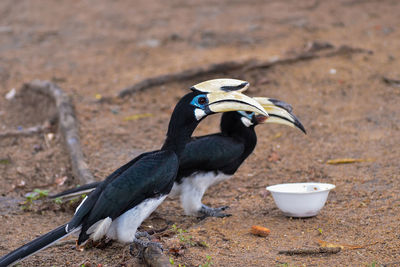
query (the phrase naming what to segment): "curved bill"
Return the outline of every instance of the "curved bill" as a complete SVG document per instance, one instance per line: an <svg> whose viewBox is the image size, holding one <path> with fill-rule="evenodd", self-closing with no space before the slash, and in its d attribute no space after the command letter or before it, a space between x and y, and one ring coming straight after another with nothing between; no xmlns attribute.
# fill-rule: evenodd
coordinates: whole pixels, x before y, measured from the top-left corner
<svg viewBox="0 0 400 267"><path fill-rule="evenodd" d="M252 98L245 95L241 93L236 91L228 92L224 92L218 91L220 92L214 92L207 94L208 102L207 107L212 113L235 111L247 111L262 115L266 117L270 117L266 111L261 104Z"/></svg>
<svg viewBox="0 0 400 267"><path fill-rule="evenodd" d="M283 101L271 98L261 97L254 97L255 100L260 103L267 112L269 114L269 118L267 119L256 116L257 122L262 123L274 123L281 124L293 127L299 129L306 134L306 131L304 127L297 117L292 113L293 109L291 105Z"/></svg>
<svg viewBox="0 0 400 267"><path fill-rule="evenodd" d="M235 79L225 78L221 78L223 79L214 79L205 81L195 85L190 88L193 90L209 93L214 92L243 92L248 89L249 85L250 85L249 82L241 80Z"/></svg>

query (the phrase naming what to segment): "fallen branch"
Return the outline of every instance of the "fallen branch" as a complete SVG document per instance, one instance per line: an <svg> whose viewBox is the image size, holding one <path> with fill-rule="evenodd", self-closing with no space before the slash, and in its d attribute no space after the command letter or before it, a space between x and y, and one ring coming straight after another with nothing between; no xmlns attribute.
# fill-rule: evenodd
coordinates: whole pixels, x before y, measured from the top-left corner
<svg viewBox="0 0 400 267"><path fill-rule="evenodd" d="M260 68L269 68L277 65L292 64L301 61L337 56L342 55L347 55L357 53L361 53L372 54L372 51L361 48L354 48L346 45L342 45L336 48L332 45L328 43L323 43L313 42L307 46L306 50L295 55L262 62L256 62L255 64L247 66L246 70L250 70Z"/></svg>
<svg viewBox="0 0 400 267"><path fill-rule="evenodd" d="M231 71L243 68L248 65L249 65L251 60L247 61L241 62L232 61L213 64L204 67L188 69L181 72L163 75L158 76L149 78L141 81L120 91L117 96L121 98L136 92L145 90L145 89L156 86L168 83L186 80L194 78L198 76L207 75L215 73L219 73L229 71Z"/></svg>
<svg viewBox="0 0 400 267"><path fill-rule="evenodd" d="M120 91L117 96L121 98L140 91L143 91L148 88L168 83L181 81L191 79L200 76L222 73L239 70L247 71L259 68L269 68L276 65L291 64L300 61L309 60L318 58L327 57L357 53L365 53L372 54L372 51L360 48L354 48L349 46L343 45L336 48L328 42L312 42L307 45L305 50L295 55L264 61L259 61L255 59L251 59L243 61L231 61L208 65L204 67L188 69L180 72L157 76L148 78L139 82Z"/></svg>
<svg viewBox="0 0 400 267"><path fill-rule="evenodd" d="M320 247L318 248L304 248L288 250L283 250L278 252L278 254L283 254L292 256L293 255L306 255L325 254L335 254L340 252L342 248L338 247Z"/></svg>
<svg viewBox="0 0 400 267"><path fill-rule="evenodd" d="M40 126L36 126L30 127L26 129L9 131L4 132L0 133L0 138L17 137L21 137L30 136L44 132L45 130L49 128L49 125L38 125Z"/></svg>
<svg viewBox="0 0 400 267"><path fill-rule="evenodd" d="M71 161L72 169L74 176L78 179L81 184L85 184L95 182L95 180L86 163L81 148L76 117L73 106L68 95L60 88L52 82L35 80L33 82L24 84L20 92L22 94L29 90L38 93L46 95L53 99L56 105L60 130L64 138L66 147Z"/></svg>

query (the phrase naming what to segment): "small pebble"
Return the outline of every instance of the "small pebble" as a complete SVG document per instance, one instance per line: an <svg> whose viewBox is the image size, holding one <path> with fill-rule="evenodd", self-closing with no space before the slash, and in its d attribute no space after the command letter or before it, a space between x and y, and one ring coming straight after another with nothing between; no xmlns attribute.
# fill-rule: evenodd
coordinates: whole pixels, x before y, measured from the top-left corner
<svg viewBox="0 0 400 267"><path fill-rule="evenodd" d="M15 97L16 93L16 89L14 88L12 88L5 96L5 97L7 100L11 100Z"/></svg>
<svg viewBox="0 0 400 267"><path fill-rule="evenodd" d="M43 150L43 147L41 145L37 144L35 146L34 144L33 150L34 148L34 152L38 152Z"/></svg>
<svg viewBox="0 0 400 267"><path fill-rule="evenodd" d="M48 133L47 135L47 139L50 141L52 141L54 139L55 135L52 133Z"/></svg>

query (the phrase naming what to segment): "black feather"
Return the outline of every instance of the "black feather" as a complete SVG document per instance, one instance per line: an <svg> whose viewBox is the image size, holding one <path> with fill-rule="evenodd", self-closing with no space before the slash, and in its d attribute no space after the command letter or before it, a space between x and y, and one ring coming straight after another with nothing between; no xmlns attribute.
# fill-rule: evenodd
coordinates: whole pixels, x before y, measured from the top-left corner
<svg viewBox="0 0 400 267"><path fill-rule="evenodd" d="M255 147L257 142L257 137L253 126L247 127L241 122L241 115L237 112L227 112L222 115L221 122L221 133L197 137L187 144L183 153L180 159L180 164L178 174L176 181L181 184L183 178L187 177L196 172L205 171L220 171L226 174L230 175L234 174L246 158L251 154Z"/></svg>
<svg viewBox="0 0 400 267"><path fill-rule="evenodd" d="M86 230L95 223L102 219L109 217L113 220L132 208L149 198L154 198L161 195L165 195L169 193L172 187L174 179L177 173L178 159L177 155L171 151L156 151L158 152L149 153L131 166L115 180L111 181L103 191L102 189L93 206L87 207L82 207L86 204L84 203L77 213L83 208L85 209L89 208L89 214L82 220L82 230L77 243L80 244L87 240L90 237L86 234ZM96 193L99 188L98 188L92 193Z"/></svg>

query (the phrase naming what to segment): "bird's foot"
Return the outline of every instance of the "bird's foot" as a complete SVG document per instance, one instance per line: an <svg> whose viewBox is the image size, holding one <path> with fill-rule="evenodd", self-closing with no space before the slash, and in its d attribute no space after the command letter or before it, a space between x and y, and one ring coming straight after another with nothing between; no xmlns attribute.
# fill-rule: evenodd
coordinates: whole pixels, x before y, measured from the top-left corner
<svg viewBox="0 0 400 267"><path fill-rule="evenodd" d="M137 239L141 239L139 238L144 237L151 241L152 240L151 235L147 232L145 231L141 232L137 231L135 235L136 240Z"/></svg>
<svg viewBox="0 0 400 267"><path fill-rule="evenodd" d="M200 219L203 219L207 217L216 217L220 218L227 217L231 216L231 214L221 212L229 208L229 206L224 206L216 208L212 208L202 204L202 206L200 210L199 209Z"/></svg>
<svg viewBox="0 0 400 267"><path fill-rule="evenodd" d="M150 246L153 246L159 248L162 252L163 250L163 249L162 245L158 242L156 242L152 241L152 239L151 235L146 232L136 232L135 237L132 244L130 246L130 254L136 257L143 258L143 253L146 248ZM141 239L139 239L143 237L148 239L148 241L146 241ZM134 254L135 247L138 252Z"/></svg>

